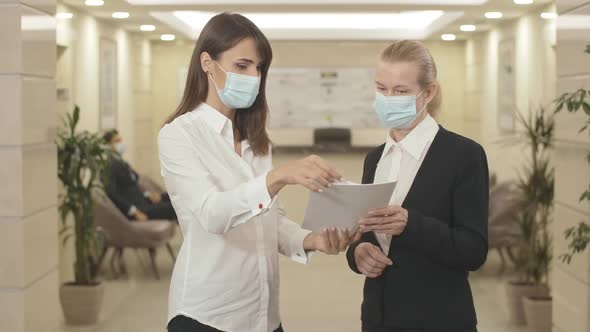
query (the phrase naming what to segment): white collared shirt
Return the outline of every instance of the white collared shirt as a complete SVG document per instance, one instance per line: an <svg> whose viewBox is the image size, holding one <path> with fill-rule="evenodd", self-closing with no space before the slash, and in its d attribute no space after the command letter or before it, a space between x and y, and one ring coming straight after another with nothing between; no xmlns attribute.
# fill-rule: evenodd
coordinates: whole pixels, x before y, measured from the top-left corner
<svg viewBox="0 0 590 332"><path fill-rule="evenodd" d="M402 140L398 143L392 138L390 134L387 135L385 147L375 173L375 179L374 183L397 182L395 189L390 200L389 205L402 205L409 191L417 173L439 128L435 120L429 114ZM384 234L375 233L383 252L387 255L389 251L391 236Z"/></svg>
<svg viewBox="0 0 590 332"><path fill-rule="evenodd" d="M207 104L203 103L196 109L179 117L161 129L158 139L161 170L183 234L183 242L174 268L170 288L168 321L178 315L183 315L220 330L232 332L265 332L275 330L280 325L279 308L279 279L278 252L302 263L306 263L308 258L303 248L303 240L310 232L287 218L276 199L271 199L266 186L266 175L272 167L271 155L255 156L247 140L241 142L242 150L241 157L235 152L232 124L230 120Z"/></svg>

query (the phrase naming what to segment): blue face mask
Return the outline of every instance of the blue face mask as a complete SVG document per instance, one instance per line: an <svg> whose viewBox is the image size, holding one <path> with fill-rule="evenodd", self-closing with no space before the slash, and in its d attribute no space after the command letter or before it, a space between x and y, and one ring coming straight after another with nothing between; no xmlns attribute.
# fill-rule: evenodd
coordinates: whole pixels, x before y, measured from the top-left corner
<svg viewBox="0 0 590 332"><path fill-rule="evenodd" d="M261 80L261 76L255 76L243 75L225 71L220 65L215 62L226 74L225 86L221 91L218 87L210 73L209 74L215 86L219 96L224 105L233 109L240 109L249 108L255 101L259 92Z"/></svg>
<svg viewBox="0 0 590 332"><path fill-rule="evenodd" d="M423 93L421 92L416 96L386 96L378 92L377 91L373 107L378 117L384 126L388 128L401 129L407 129L424 109L426 108L426 104L420 111L417 112L416 99Z"/></svg>

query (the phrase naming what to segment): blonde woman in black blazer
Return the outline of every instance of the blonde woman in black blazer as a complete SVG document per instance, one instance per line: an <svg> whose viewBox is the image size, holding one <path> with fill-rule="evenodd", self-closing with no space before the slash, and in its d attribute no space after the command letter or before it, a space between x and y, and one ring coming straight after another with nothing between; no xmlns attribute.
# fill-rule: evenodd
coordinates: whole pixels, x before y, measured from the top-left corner
<svg viewBox="0 0 590 332"><path fill-rule="evenodd" d="M485 152L480 145L466 138L451 132L438 125L432 115L440 106L441 91L436 79L436 66L428 49L421 42L403 41L393 44L383 51L376 75L377 95L374 107L380 119L390 130L385 144L368 153L364 163L363 183L398 181L397 186L388 207L372 212L359 222L363 235L360 241L350 246L347 252L347 259L351 269L366 276L362 309L363 332L476 332L477 320L468 278L469 271L477 270L485 261L487 256L488 168Z"/></svg>

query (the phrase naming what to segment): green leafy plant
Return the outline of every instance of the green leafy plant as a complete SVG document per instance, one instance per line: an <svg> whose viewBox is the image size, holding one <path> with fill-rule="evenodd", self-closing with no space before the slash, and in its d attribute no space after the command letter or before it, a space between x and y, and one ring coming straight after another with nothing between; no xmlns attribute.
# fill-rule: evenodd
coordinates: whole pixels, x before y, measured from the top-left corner
<svg viewBox="0 0 590 332"><path fill-rule="evenodd" d="M555 100L555 113L561 112L564 108L570 113L576 113L581 111L585 113L587 118L578 133L586 131L590 134L590 90L582 89L575 90L577 91L564 93ZM590 242L590 226L585 222L581 222L576 226L569 228L565 231L565 238L571 242L568 245L568 252L559 256L562 261L569 264L573 256L578 253L584 251ZM590 182L587 189L580 195L579 202L590 201ZM590 45L587 45L585 52L590 54ZM586 159L590 165L590 153Z"/></svg>
<svg viewBox="0 0 590 332"><path fill-rule="evenodd" d="M520 195L519 202L520 210L517 217L517 221L521 232L522 238L519 243L515 257L515 265L519 278L519 282L539 286L546 284L552 257L552 239L548 228L552 215L554 192L554 169L550 163L549 152L553 145L554 121L552 116L547 116L544 107L529 113L527 118L518 112L518 119L524 129L523 139L525 146L530 154L527 164L520 173L518 187Z"/></svg>
<svg viewBox="0 0 590 332"><path fill-rule="evenodd" d="M64 126L59 130L56 141L58 152L58 176L63 186L64 193L60 195L59 209L62 225L61 233L64 245L73 235L75 239L75 258L74 267L75 277L74 284L83 285L90 285L96 282L96 264L100 243L93 220L94 206L92 195L93 190L102 188L99 180L107 168L108 164L108 152L100 135L87 132L75 132L80 118L80 110L77 105L71 114L67 114L63 122ZM67 226L66 221L70 214L73 218L73 227Z"/></svg>

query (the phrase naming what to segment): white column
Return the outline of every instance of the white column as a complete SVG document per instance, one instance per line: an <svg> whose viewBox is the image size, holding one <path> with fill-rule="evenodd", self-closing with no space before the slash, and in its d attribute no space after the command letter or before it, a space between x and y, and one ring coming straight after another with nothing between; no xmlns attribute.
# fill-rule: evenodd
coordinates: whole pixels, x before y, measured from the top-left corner
<svg viewBox="0 0 590 332"><path fill-rule="evenodd" d="M0 0L0 182L1 186L0 193L0 326L2 331L45 331L54 329L59 323L61 314L58 298L58 250L57 177L56 149L53 143L56 129L55 94L55 0L33 0L20 2L16 0Z"/></svg>

